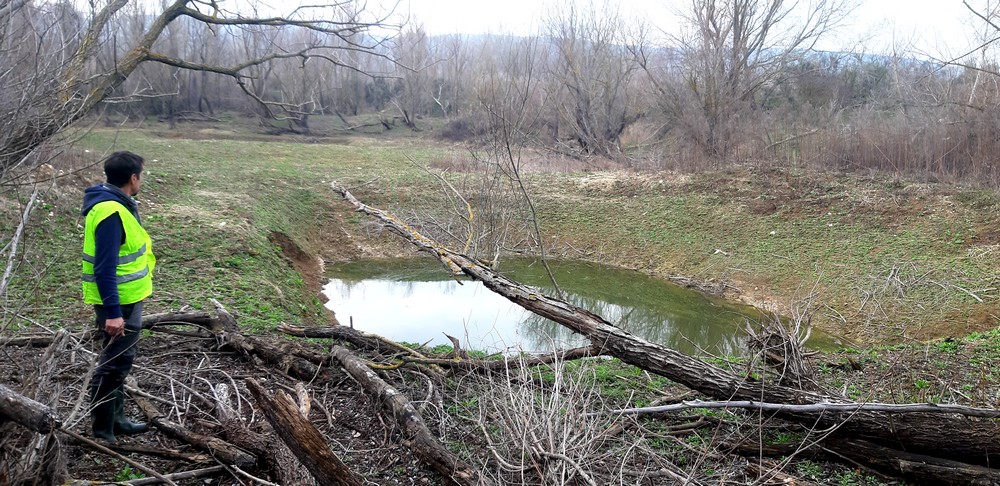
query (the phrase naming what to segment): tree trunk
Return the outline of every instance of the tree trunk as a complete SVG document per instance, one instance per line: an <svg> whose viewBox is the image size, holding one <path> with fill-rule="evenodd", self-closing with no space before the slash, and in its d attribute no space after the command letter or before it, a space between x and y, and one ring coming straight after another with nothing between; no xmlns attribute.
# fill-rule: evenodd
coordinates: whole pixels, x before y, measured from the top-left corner
<svg viewBox="0 0 1000 486"><path fill-rule="evenodd" d="M453 271L458 270L481 282L493 291L524 308L584 335L602 352L717 399L726 400L736 399L795 404L822 403L853 403L842 397L765 383L745 376L739 376L669 348L646 341L613 325L598 315L560 300L538 294L535 290L508 279L466 256L454 252L421 235L384 211L364 205L346 190L334 183L332 187L360 211L378 218L388 227L421 249L432 254ZM836 435L868 440L888 447L981 465L1000 463L1000 424L996 420L932 415L917 413L892 415L885 412L864 412L837 413L779 412L778 416L814 427L837 427Z"/></svg>
<svg viewBox="0 0 1000 486"><path fill-rule="evenodd" d="M479 472L451 453L433 436L419 413L405 396L380 378L362 361L345 348L335 345L332 350L332 354L355 380L359 382L367 392L378 397L385 411L390 413L402 430L404 437L412 443L412 448L419 457L437 471L459 485L488 485L487 479L482 477Z"/></svg>
<svg viewBox="0 0 1000 486"><path fill-rule="evenodd" d="M846 439L832 439L825 442L826 447L839 454L871 468L887 472L917 484L954 485L1000 485L1000 470L970 465L965 463L901 451L860 440Z"/></svg>
<svg viewBox="0 0 1000 486"><path fill-rule="evenodd" d="M12 421L38 433L48 433L60 427L61 423L50 407L17 393L4 385L0 384L0 422L7 421Z"/></svg>
<svg viewBox="0 0 1000 486"><path fill-rule="evenodd" d="M360 486L362 482L331 450L327 441L315 426L302 415L293 400L281 390L277 391L273 397L269 397L264 389L254 379L246 379L246 385L260 406L275 432L299 460L310 472L320 485L331 485Z"/></svg>

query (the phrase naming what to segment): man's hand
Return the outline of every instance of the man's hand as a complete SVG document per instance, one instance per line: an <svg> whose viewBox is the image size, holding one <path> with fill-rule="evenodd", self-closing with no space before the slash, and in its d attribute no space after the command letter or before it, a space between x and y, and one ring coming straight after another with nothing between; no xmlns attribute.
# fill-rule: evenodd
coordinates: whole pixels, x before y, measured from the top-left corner
<svg viewBox="0 0 1000 486"><path fill-rule="evenodd" d="M124 336L124 320L121 316L117 318L109 319L105 320L104 330L109 336L113 337Z"/></svg>

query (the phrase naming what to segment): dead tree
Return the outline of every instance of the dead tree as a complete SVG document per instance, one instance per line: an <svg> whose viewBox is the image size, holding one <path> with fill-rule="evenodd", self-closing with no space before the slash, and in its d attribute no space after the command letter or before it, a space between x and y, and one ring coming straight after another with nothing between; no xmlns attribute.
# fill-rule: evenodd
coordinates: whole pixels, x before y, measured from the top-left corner
<svg viewBox="0 0 1000 486"><path fill-rule="evenodd" d="M383 224L421 249L435 256L453 272L460 272L484 283L486 287L524 308L567 327L587 337L601 352L715 398L723 400L751 400L790 404L837 403L851 405L850 401L835 395L792 388L737 375L669 348L646 341L615 326L598 315L560 300L541 295L535 290L511 280L470 258L452 251L421 235L385 211L367 206L334 182L332 187L360 211L381 220ZM863 411L859 408L848 412L778 411L776 416L808 425L831 428L833 437L861 439L892 450L900 450L975 465L988 465L1000 462L1000 447L995 440L1000 434L1000 424L993 420L920 413L890 414L886 412Z"/></svg>

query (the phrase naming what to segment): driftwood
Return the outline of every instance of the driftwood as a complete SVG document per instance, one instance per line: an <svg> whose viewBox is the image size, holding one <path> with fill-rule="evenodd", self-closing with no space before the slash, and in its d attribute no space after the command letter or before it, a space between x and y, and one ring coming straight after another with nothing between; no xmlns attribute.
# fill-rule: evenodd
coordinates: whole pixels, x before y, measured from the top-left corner
<svg viewBox="0 0 1000 486"><path fill-rule="evenodd" d="M449 250L415 231L385 211L365 205L338 184L333 182L332 187L359 211L379 219L386 227L402 236L420 249L433 255L453 272L460 272L484 283L486 287L535 314L547 318L589 338L602 352L717 399L756 400L777 403L797 404L832 403L854 404L842 397L767 383L740 376L674 350L645 340L615 326L600 316L566 302L540 294L535 290L504 277L473 259ZM1000 447L996 439L1000 434L1000 423L994 420L982 420L915 413L890 416L883 412L856 411L837 413L815 412L775 412L778 416L809 425L834 428L839 436L863 439L888 447L976 464L1000 464Z"/></svg>
<svg viewBox="0 0 1000 486"><path fill-rule="evenodd" d="M350 375L369 393L378 397L382 404L384 411L389 413L402 430L404 437L412 443L412 449L421 459L445 477L460 485L485 485L489 484L486 478L482 477L479 472L446 449L432 434L419 413L406 397L379 377L360 359L344 347L334 346L332 350L333 355Z"/></svg>
<svg viewBox="0 0 1000 486"><path fill-rule="evenodd" d="M258 403L276 433L304 466L309 470L320 485L335 484L348 486L361 485L361 479L348 468L332 451L326 440L320 432L300 411L291 397L279 389L272 398L254 379L246 379L247 387Z"/></svg>

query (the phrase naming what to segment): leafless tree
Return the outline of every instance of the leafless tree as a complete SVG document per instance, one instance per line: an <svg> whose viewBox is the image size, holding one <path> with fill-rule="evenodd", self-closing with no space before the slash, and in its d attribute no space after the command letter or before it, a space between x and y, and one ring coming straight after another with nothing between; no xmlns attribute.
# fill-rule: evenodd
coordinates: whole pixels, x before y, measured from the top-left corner
<svg viewBox="0 0 1000 486"><path fill-rule="evenodd" d="M391 11L379 13L365 10L352 0L339 0L329 4L299 7L284 15L259 14L226 10L216 3L196 0L175 0L134 28L141 27L136 36L120 35L128 1L119 0L91 3L91 11L80 15L67 3L40 3L19 0L3 3L0 9L0 54L4 68L0 73L0 94L3 125L0 129L0 174L28 159L36 148L66 127L89 113L102 101L113 94L142 63L153 62L185 70L208 72L230 77L246 93L270 110L295 109L295 104L268 99L250 87L252 69L280 59L326 61L346 69L358 69L348 63L343 53L349 51L387 57L380 49L389 36L372 32L375 27L389 27ZM306 31L319 34L308 42L283 45L277 37L271 37L267 49L247 52L245 57L216 63L174 55L162 38L180 19L191 19L217 34L238 35L257 32ZM110 45L115 55L112 61L97 62L103 47Z"/></svg>
<svg viewBox="0 0 1000 486"><path fill-rule="evenodd" d="M490 208L489 240L494 247L494 263L498 259L503 245L508 244L507 233L512 224L525 224L526 233L534 238L541 261L557 293L561 291L549 266L535 207L523 176L523 156L526 149L533 141L545 101L545 93L539 87L542 59L538 38L520 39L509 37L501 37L496 40L505 47L498 50L484 77L475 89L486 118L486 128L481 151L475 157L481 162L483 187L480 193L480 207Z"/></svg>
<svg viewBox="0 0 1000 486"><path fill-rule="evenodd" d="M579 4L571 1L551 10L547 23L547 36L555 52L551 74L552 80L565 94L559 106L559 120L583 153L617 157L622 155L621 136L625 128L641 116L636 101L638 96L631 83L638 68L628 53L628 31L623 17L612 3L604 1L600 3Z"/></svg>
<svg viewBox="0 0 1000 486"><path fill-rule="evenodd" d="M668 36L677 50L667 47L655 49L647 45L637 51L637 58L656 87L660 103L671 124L709 156L728 157L740 143L739 132L751 129L755 112L759 107L757 96L763 88L782 79L793 62L814 48L816 42L833 30L854 8L855 0L820 0L804 3L785 0L690 0L682 16L686 28L681 34Z"/></svg>
<svg viewBox="0 0 1000 486"><path fill-rule="evenodd" d="M395 41L393 46L394 56L398 62L398 74L393 91L391 102L398 112L406 126L413 130L417 130L416 118L427 113L431 95L431 80L429 74L432 64L436 62L431 56L430 47L430 41L426 32L421 25L414 25L400 35Z"/></svg>

